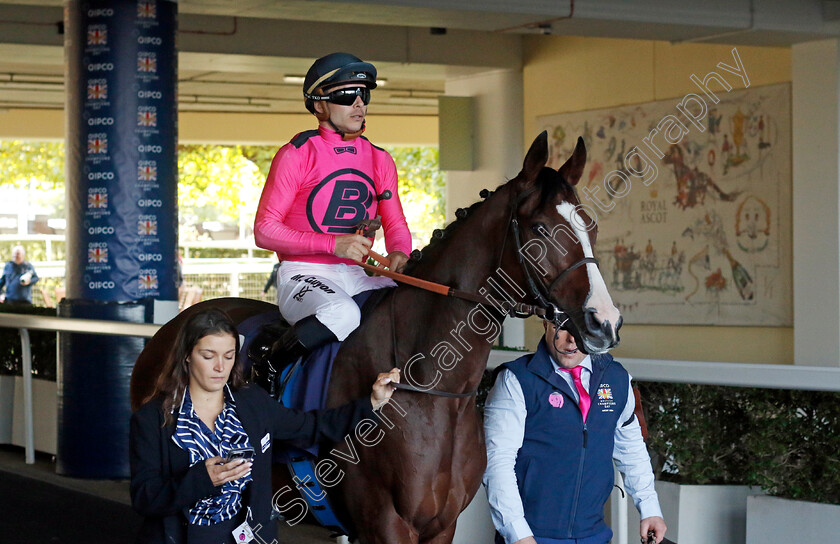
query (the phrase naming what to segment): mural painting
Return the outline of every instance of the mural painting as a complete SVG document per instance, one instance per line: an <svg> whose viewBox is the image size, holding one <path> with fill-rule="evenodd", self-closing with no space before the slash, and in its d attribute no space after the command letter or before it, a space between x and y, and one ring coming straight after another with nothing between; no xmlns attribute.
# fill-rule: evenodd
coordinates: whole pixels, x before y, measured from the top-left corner
<svg viewBox="0 0 840 544"><path fill-rule="evenodd" d="M546 116L537 121L551 135L553 166L570 153L578 136L583 136L588 152L587 169L579 186L581 201L599 225L598 256L602 271L614 300L629 324L694 324L787 326L792 325L790 93L790 85L782 84L705 95L689 94L681 100L674 99L608 109Z"/></svg>

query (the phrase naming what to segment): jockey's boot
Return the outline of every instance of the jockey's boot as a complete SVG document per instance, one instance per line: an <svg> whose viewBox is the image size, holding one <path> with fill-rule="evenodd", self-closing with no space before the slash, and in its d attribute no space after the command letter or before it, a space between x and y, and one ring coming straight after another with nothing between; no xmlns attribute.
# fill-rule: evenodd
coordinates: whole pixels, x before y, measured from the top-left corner
<svg viewBox="0 0 840 544"><path fill-rule="evenodd" d="M283 373L287 366L296 367L303 363L304 358L315 349L331 342L337 341L337 336L313 315L300 320L293 326L288 328L272 346L271 351L267 358L269 365L273 372L273 382L270 393L277 398L281 398L288 382L295 369L291 369L283 377Z"/></svg>
<svg viewBox="0 0 840 544"><path fill-rule="evenodd" d="M295 325L287 329L272 347L270 358L276 361L275 354L294 361L307 355L315 349L327 343L337 341L336 335L322 323L314 314L298 321Z"/></svg>

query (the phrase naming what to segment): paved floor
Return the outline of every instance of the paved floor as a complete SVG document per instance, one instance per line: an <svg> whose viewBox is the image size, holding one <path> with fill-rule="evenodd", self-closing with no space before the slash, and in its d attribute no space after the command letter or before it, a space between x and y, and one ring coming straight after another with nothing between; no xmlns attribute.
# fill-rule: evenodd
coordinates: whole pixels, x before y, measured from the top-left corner
<svg viewBox="0 0 840 544"><path fill-rule="evenodd" d="M11 446L0 446L0 541L4 544L88 544L92 542L115 544L132 543L142 518L131 509L127 481L73 479L55 474L55 465L50 455L38 454L34 465L25 465L23 448ZM328 537L329 532L321 527L300 525L293 527L282 527L278 540L279 544L324 544L337 542Z"/></svg>

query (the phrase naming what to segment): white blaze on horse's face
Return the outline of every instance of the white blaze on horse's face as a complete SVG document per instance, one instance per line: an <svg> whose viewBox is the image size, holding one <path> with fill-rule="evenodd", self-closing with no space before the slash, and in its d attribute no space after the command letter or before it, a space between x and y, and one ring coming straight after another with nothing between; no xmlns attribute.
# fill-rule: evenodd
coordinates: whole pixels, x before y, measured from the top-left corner
<svg viewBox="0 0 840 544"><path fill-rule="evenodd" d="M585 263L589 281L590 289L584 304L584 309L589 308L594 309L596 318L599 323L610 322L613 338L618 337L616 328L620 318L620 313L612 301L604 280L597 265L593 263ZM568 202L563 202L556 207L559 214L574 230L586 258L594 258L594 254L588 231L583 228L585 223L576 210L576 206Z"/></svg>

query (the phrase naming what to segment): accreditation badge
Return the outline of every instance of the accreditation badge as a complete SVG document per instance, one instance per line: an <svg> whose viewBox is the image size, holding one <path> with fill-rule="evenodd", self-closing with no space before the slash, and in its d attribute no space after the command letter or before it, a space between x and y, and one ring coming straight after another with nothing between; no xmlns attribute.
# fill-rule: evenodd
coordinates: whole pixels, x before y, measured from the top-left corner
<svg viewBox="0 0 840 544"><path fill-rule="evenodd" d="M233 537L235 542L239 544L246 544L254 540L254 535L252 530L247 521L245 521L235 529L232 532Z"/></svg>

